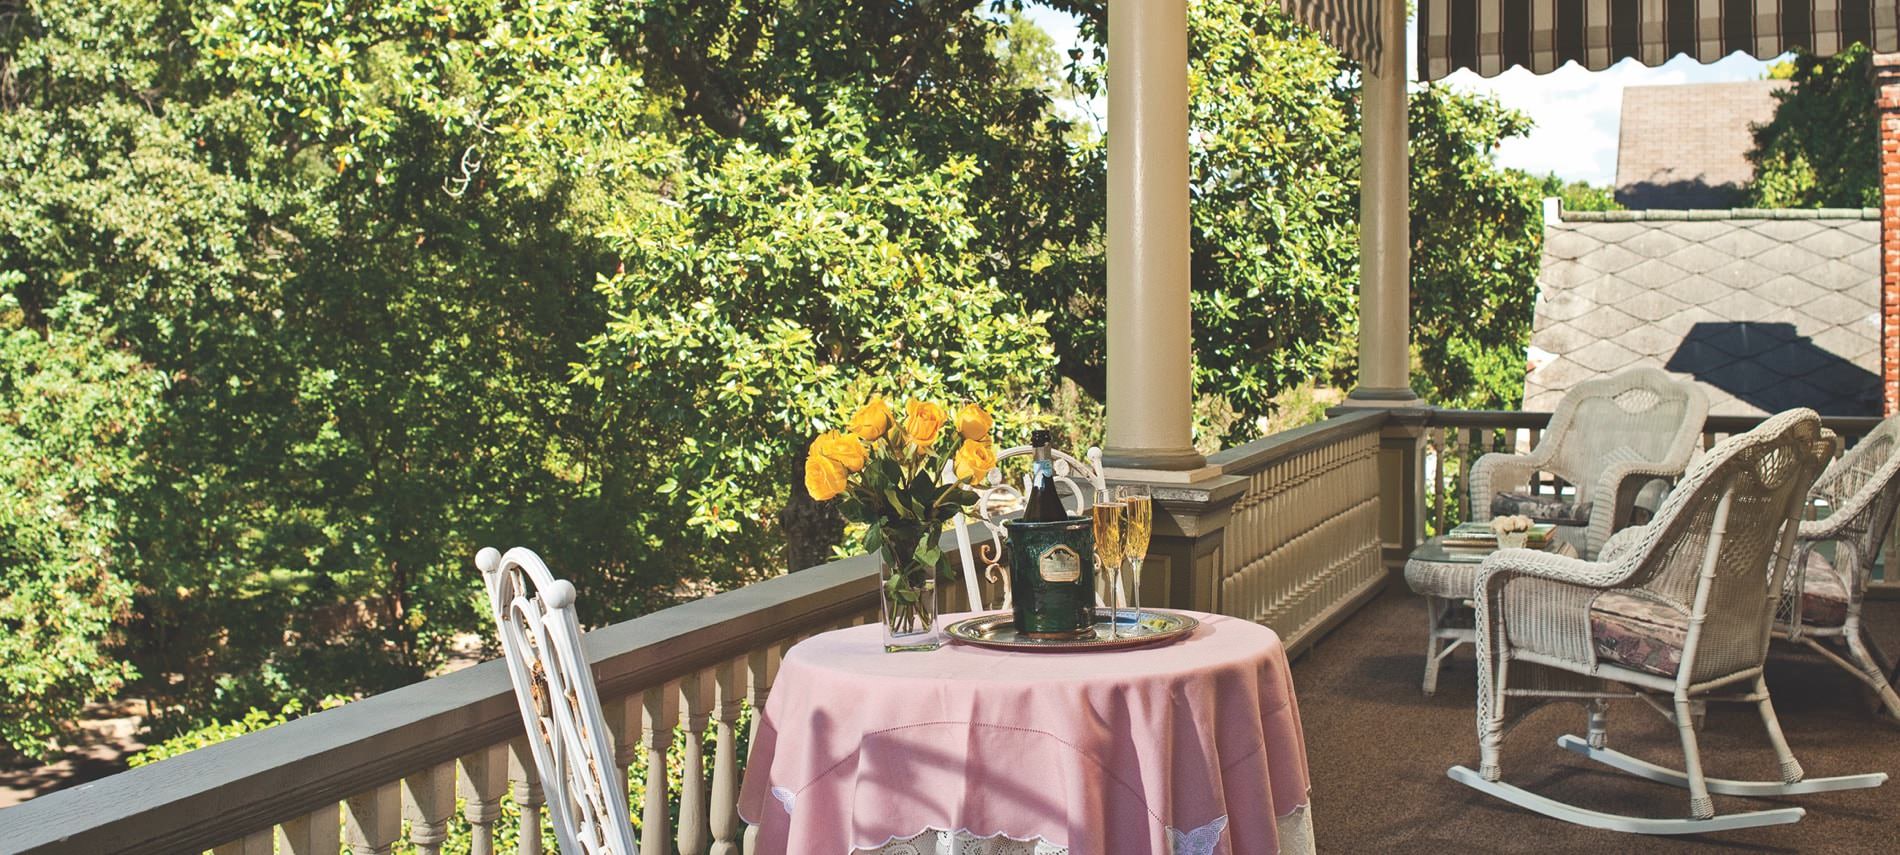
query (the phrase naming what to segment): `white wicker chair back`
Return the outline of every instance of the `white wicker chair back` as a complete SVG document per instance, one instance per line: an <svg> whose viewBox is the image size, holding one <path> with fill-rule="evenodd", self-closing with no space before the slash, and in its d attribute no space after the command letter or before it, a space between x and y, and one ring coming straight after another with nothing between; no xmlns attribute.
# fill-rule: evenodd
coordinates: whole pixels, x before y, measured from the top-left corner
<svg viewBox="0 0 1900 855"><path fill-rule="evenodd" d="M1807 493L1831 455L1832 441L1824 436L1819 418L1812 410L1796 409L1773 416L1756 429L1724 440L1688 471L1629 555L1639 565L1630 579L1649 594L1681 608L1690 615L1690 630L1683 649L1680 678L1691 686L1761 666L1766 656L1772 623Z"/></svg>
<svg viewBox="0 0 1900 855"><path fill-rule="evenodd" d="M1679 381L1660 369L1643 367L1610 377L1580 383L1562 399L1551 420L1546 441L1558 443L1550 462L1553 470L1574 478L1578 502L1615 501L1615 496L1593 497L1598 474L1610 464L1628 461L1688 461L1695 448L1707 411L1706 396L1696 384Z"/></svg>

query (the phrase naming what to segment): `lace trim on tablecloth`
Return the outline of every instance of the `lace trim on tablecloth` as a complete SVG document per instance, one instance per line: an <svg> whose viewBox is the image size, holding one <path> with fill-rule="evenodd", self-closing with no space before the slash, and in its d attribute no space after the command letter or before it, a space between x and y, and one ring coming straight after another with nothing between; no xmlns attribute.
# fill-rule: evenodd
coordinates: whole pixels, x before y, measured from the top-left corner
<svg viewBox="0 0 1900 855"><path fill-rule="evenodd" d="M1068 848L1049 842L1040 836L1018 837L1000 833L981 837L965 829L951 830L928 828L918 834L905 838L890 837L883 845L854 848L853 855L1068 855ZM1223 835L1229 817L1224 815L1205 825L1185 833L1171 826L1167 827L1171 855L1212 855ZM1279 838L1281 855L1313 855L1309 801L1276 818L1280 821Z"/></svg>
<svg viewBox="0 0 1900 855"><path fill-rule="evenodd" d="M854 847L853 855L1069 855L1068 847L1051 843L1040 836L1017 837L1003 833L980 836L966 829L951 830L927 828L918 834L905 838L892 837L882 845Z"/></svg>

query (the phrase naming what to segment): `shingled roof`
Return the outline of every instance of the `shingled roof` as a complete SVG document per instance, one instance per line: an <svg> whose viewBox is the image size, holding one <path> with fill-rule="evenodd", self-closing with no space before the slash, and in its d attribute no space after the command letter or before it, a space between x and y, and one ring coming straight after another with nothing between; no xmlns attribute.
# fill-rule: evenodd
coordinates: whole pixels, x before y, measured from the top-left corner
<svg viewBox="0 0 1900 855"><path fill-rule="evenodd" d="M1547 206L1544 249L1531 343L1531 371L1527 374L1525 409L1549 411L1574 384L1644 364L1702 383L1715 414L1755 415L1803 405L1830 415L1880 414L1879 210L1875 209L1558 212L1553 199Z"/></svg>
<svg viewBox="0 0 1900 855"><path fill-rule="evenodd" d="M1746 156L1753 146L1753 125L1769 123L1778 104L1774 93L1789 85L1780 79L1626 87L1623 93L1618 142L1615 199L1630 209L1688 209L1726 207L1742 201L1742 189L1753 176L1753 167Z"/></svg>

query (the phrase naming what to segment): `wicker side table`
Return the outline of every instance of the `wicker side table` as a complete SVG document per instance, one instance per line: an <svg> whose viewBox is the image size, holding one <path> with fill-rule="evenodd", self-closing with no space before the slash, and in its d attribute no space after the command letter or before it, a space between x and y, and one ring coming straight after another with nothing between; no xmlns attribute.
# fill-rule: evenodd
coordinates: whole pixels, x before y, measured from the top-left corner
<svg viewBox="0 0 1900 855"><path fill-rule="evenodd" d="M1434 537L1414 549L1408 557L1404 572L1408 586L1426 600L1428 624L1428 643L1422 689L1425 695L1434 694L1441 662L1461 645L1473 643L1475 635L1471 598L1482 563L1494 550L1489 548L1452 547L1444 545L1442 537ZM1576 547L1562 538L1553 536L1547 549L1561 555L1577 557Z"/></svg>

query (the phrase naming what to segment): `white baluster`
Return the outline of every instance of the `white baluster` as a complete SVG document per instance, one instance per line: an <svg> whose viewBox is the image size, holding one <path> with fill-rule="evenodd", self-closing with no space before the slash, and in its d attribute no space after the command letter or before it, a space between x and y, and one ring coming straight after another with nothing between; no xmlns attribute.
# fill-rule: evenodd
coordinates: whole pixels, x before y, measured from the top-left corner
<svg viewBox="0 0 1900 855"><path fill-rule="evenodd" d="M344 804L344 835L347 846L354 855L389 855L400 835L401 827L401 796L399 783L392 781L367 792L349 797Z"/></svg>
<svg viewBox="0 0 1900 855"><path fill-rule="evenodd" d="M521 825L518 849L519 855L541 855L543 849L541 833L541 808L545 801L540 778L533 759L532 751L525 736L513 740L508 747L509 777L513 783L513 794L521 814Z"/></svg>
<svg viewBox="0 0 1900 855"><path fill-rule="evenodd" d="M646 758L646 783L642 809L642 823L640 845L640 855L669 855L673 841L669 832L669 812L667 786L668 752L670 747L676 714L677 689L674 683L646 690L643 699L644 715L643 742Z"/></svg>
<svg viewBox="0 0 1900 855"><path fill-rule="evenodd" d="M267 829L251 833L235 841L212 848L213 855L274 855L272 829Z"/></svg>
<svg viewBox="0 0 1900 855"><path fill-rule="evenodd" d="M640 717L643 712L637 699L623 698L603 701L603 717L606 723L613 752L612 762L619 771L623 787L628 782L633 761L639 754Z"/></svg>
<svg viewBox="0 0 1900 855"><path fill-rule="evenodd" d="M455 767L453 763L443 763L423 772L403 778L403 817L410 825L409 839L421 855L439 855L442 844L447 839L448 821L455 808Z"/></svg>
<svg viewBox="0 0 1900 855"><path fill-rule="evenodd" d="M341 823L340 806L336 803L331 803L299 818L282 823L277 830L278 847L282 855L335 855L341 848Z"/></svg>
<svg viewBox="0 0 1900 855"><path fill-rule="evenodd" d="M681 681L681 722L684 732L682 771L682 797L677 842L680 855L706 855L710 844L710 831L707 815L707 784L704 768L704 736L710 712L713 681L707 672L689 674Z"/></svg>
<svg viewBox="0 0 1900 855"><path fill-rule="evenodd" d="M457 777L457 793L463 801L463 813L471 828L471 855L494 855L494 824L501 814L501 798L508 785L507 745L497 745L465 756L459 761L460 773Z"/></svg>
<svg viewBox="0 0 1900 855"><path fill-rule="evenodd" d="M713 839L710 855L738 855L739 823L737 804L740 784L735 753L735 727L742 710L742 667L738 661L727 661L715 669L716 700L714 716L716 740L712 789L710 797L710 822Z"/></svg>
<svg viewBox="0 0 1900 855"><path fill-rule="evenodd" d="M770 645L751 652L747 658L747 668L749 677L747 695L752 712L750 727L750 744L756 744L771 688L784 650L790 646L789 641L780 644ZM758 844L759 830L757 826L748 826L743 835L744 852L750 855L759 851ZM765 774L765 769L748 769L748 773Z"/></svg>

